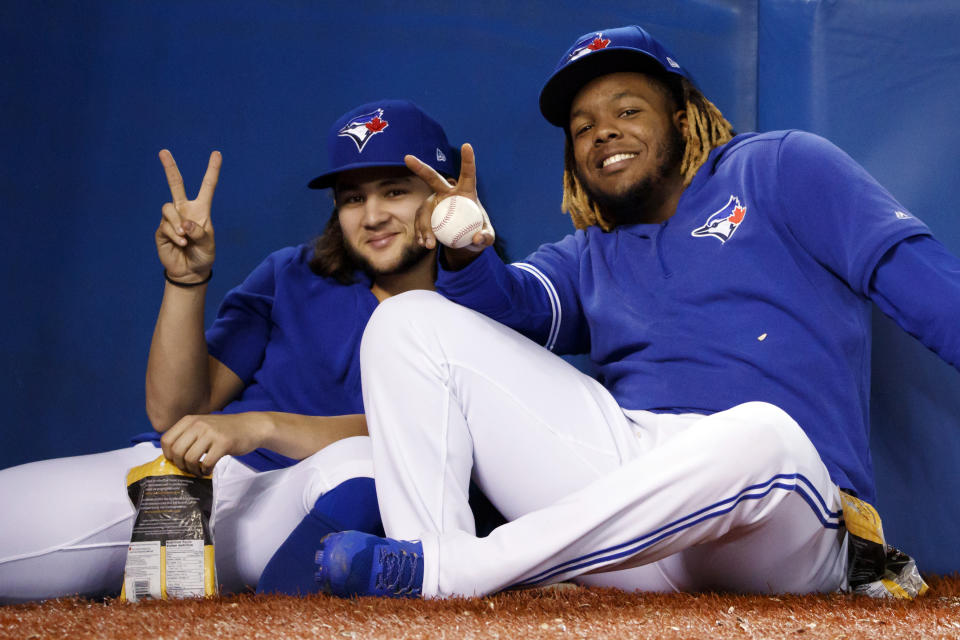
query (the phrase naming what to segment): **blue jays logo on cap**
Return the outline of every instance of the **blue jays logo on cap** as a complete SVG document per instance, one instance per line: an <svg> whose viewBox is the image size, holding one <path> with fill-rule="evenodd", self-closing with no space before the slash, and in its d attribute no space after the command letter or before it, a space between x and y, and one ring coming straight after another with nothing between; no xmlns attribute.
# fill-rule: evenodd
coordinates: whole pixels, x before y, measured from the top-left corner
<svg viewBox="0 0 960 640"><path fill-rule="evenodd" d="M327 139L328 162L324 172L309 182L310 188L320 189L334 186L339 173L356 169L393 166L404 167L406 154L414 155L444 175L456 175L455 155L440 124L409 100L383 99L355 107L337 119L329 129ZM372 143L371 139L385 133Z"/></svg>
<svg viewBox="0 0 960 640"><path fill-rule="evenodd" d="M362 152L364 147L373 136L382 132L389 124L387 121L382 118L384 112L381 108L353 119L340 129L338 136L351 138L356 145L358 152Z"/></svg>
<svg viewBox="0 0 960 640"><path fill-rule="evenodd" d="M726 205L711 215L704 225L692 231L691 235L695 237L715 237L723 243L729 240L742 223L747 209L736 196L731 195Z"/></svg>
<svg viewBox="0 0 960 640"><path fill-rule="evenodd" d="M689 75L663 45L638 25L627 26L589 32L579 37L570 49L564 53L540 94L540 109L547 120L558 127L567 127L570 106L576 93L594 78L611 73L626 71L658 74L663 70L667 78L691 80Z"/></svg>
<svg viewBox="0 0 960 640"><path fill-rule="evenodd" d="M568 55L567 63L571 62L587 54L605 49L613 44L611 38L605 37L603 32L598 32L592 36L586 36L577 42ZM669 55L663 50L661 63L666 62L664 66L668 66L679 71L682 67ZM633 42L617 42L612 45L616 47L633 47Z"/></svg>
<svg viewBox="0 0 960 640"><path fill-rule="evenodd" d="M604 37L602 32L598 32L593 36L587 36L578 41L573 47L568 56L568 61L572 61L586 54L606 48L610 44L610 40Z"/></svg>

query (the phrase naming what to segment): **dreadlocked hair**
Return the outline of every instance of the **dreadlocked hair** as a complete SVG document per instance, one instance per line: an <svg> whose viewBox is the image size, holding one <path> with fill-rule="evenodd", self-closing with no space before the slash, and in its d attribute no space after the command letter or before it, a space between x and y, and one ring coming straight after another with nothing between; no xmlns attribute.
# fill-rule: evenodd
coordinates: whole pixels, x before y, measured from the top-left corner
<svg viewBox="0 0 960 640"><path fill-rule="evenodd" d="M707 159L711 150L729 141L735 135L732 126L725 118L717 107L711 102L688 80L681 78L678 95L673 98L675 103L680 102L684 105L687 125L684 135L684 152L680 167L684 187L688 186L696 173ZM604 217L598 206L587 194L576 175L571 136L567 130L565 148L562 210L569 214L576 229L582 229L595 224L605 231L610 231L614 225Z"/></svg>

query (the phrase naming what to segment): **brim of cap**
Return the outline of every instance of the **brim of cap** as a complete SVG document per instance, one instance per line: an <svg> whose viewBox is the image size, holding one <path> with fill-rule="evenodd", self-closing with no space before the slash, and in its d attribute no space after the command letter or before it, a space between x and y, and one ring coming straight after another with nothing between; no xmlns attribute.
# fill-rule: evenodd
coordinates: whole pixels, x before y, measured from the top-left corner
<svg viewBox="0 0 960 640"><path fill-rule="evenodd" d="M355 169L398 166L406 166L404 162L400 161L394 162L377 161L373 162L358 162L346 165L324 173L311 180L307 186L312 189L319 189L330 188L335 185L337 176L341 173Z"/></svg>
<svg viewBox="0 0 960 640"><path fill-rule="evenodd" d="M554 125L565 129L568 125L571 105L577 93L590 81L600 76L623 71L646 73L668 77L672 76L683 77L683 73L666 69L655 57L636 49L612 47L588 54L564 67L550 78L541 90L539 103L541 112L547 121Z"/></svg>

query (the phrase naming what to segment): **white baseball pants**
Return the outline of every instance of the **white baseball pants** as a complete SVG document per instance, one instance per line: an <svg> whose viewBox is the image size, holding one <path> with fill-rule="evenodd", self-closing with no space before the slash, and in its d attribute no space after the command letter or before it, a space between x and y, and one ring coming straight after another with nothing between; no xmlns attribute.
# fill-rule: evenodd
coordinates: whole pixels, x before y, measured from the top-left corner
<svg viewBox="0 0 960 640"><path fill-rule="evenodd" d="M430 292L416 291L383 302L368 324L361 351L364 398L372 440L378 499L388 537L422 540L424 551L424 596L480 595L515 586L536 585L571 579L634 590L683 591L718 589L751 592L822 592L845 587L846 549L838 490L805 433L784 411L763 402L748 403L711 415L669 415L622 410L601 384L507 327ZM477 538L467 498L470 475L509 521L485 538Z"/></svg>
<svg viewBox="0 0 960 640"><path fill-rule="evenodd" d="M35 462L0 471L0 584L0 605L72 595L98 596L119 592L135 514L127 493L126 475L129 468L154 460L163 452L152 443L142 443L132 447L103 453ZM354 437L338 441L291 467L259 473L231 457L220 459L213 474L214 505L212 516L218 581L223 592L240 592L255 586L268 560L323 493L354 477L372 477L370 442L368 437Z"/></svg>

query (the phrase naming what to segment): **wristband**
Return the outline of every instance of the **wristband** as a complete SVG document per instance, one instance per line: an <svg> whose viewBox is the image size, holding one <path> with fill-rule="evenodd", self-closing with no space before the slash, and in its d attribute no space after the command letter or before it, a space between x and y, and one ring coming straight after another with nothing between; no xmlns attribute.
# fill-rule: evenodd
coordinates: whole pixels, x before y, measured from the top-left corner
<svg viewBox="0 0 960 640"><path fill-rule="evenodd" d="M212 278L212 268L206 278L200 281L191 283L180 282L172 279L164 268L164 277L167 282L175 286L183 288L190 288L200 286L208 283Z"/></svg>

